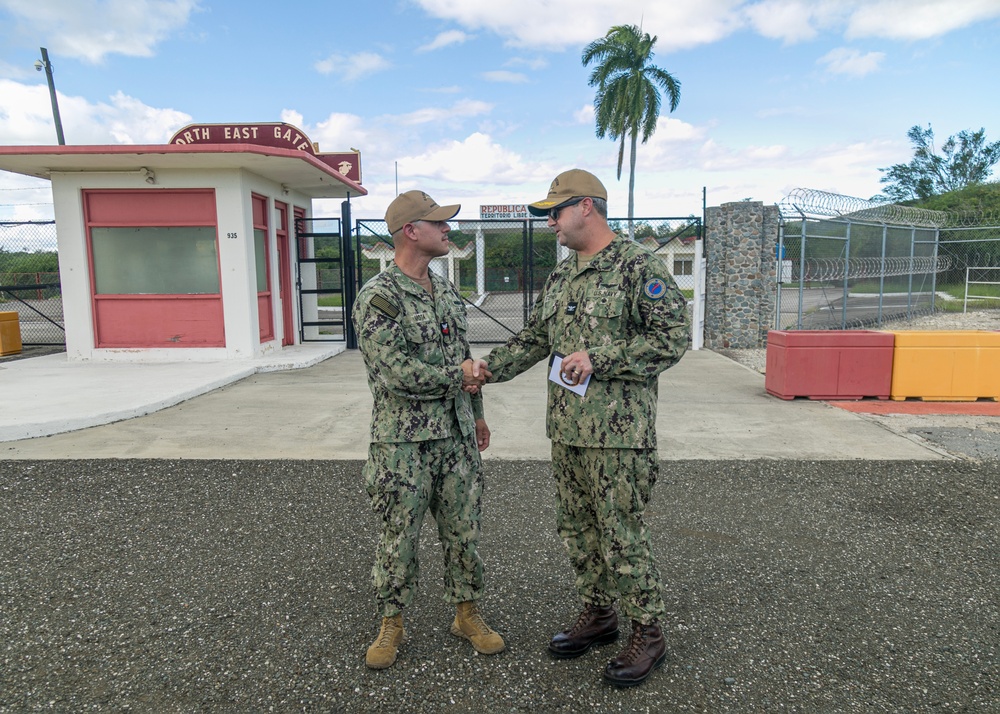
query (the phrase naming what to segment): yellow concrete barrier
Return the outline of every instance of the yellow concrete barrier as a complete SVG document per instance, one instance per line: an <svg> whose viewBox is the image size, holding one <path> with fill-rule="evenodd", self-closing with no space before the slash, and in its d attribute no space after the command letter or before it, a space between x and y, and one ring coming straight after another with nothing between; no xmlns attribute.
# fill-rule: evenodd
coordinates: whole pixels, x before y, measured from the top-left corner
<svg viewBox="0 0 1000 714"><path fill-rule="evenodd" d="M890 398L897 401L916 397L926 401L974 401L982 398L1000 400L1000 332L980 331L893 331L894 342L892 376Z"/></svg>
<svg viewBox="0 0 1000 714"><path fill-rule="evenodd" d="M11 311L0 312L0 356L19 354L22 350L22 342L21 338L18 313Z"/></svg>

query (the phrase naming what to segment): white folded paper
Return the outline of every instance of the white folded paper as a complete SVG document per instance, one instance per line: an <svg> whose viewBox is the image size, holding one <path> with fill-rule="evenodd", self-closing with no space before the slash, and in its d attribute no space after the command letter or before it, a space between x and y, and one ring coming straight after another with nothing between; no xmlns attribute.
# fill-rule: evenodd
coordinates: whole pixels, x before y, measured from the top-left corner
<svg viewBox="0 0 1000 714"><path fill-rule="evenodd" d="M578 384L569 384L563 378L561 369L564 355L554 352L551 358L549 376L549 380L581 396L585 395L592 375L588 375L583 381Z"/></svg>

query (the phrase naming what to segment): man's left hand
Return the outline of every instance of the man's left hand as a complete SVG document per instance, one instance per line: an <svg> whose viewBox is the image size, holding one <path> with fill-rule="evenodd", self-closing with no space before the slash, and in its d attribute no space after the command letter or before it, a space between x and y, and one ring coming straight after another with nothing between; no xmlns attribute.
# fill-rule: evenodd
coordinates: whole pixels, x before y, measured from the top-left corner
<svg viewBox="0 0 1000 714"><path fill-rule="evenodd" d="M476 438L478 450L481 452L487 449L490 444L491 433L486 423L485 419L476 419L475 426Z"/></svg>
<svg viewBox="0 0 1000 714"><path fill-rule="evenodd" d="M572 385L580 384L584 380L593 373L593 367L591 361L587 352L583 350L572 353L563 358L561 365L561 375L566 383Z"/></svg>

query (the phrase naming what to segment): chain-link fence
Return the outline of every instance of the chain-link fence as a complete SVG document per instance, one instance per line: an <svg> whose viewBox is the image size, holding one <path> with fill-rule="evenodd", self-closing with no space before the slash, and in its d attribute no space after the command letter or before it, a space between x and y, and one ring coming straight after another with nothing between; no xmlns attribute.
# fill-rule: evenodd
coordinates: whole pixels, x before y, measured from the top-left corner
<svg viewBox="0 0 1000 714"><path fill-rule="evenodd" d="M446 256L432 260L431 269L450 280L457 287L467 304L470 343L500 343L522 328L547 277L558 262L571 253L566 248L558 246L555 234L544 219L523 220L454 220L449 237L454 246ZM701 219L696 217L679 218L638 218L633 220L635 239L659 255L673 272L680 287L691 292L694 286L694 241L701 233ZM384 221L359 219L357 223L359 284L363 283L386 268L393 261L392 243ZM628 219L617 218L608 222L619 233L628 234Z"/></svg>
<svg viewBox="0 0 1000 714"><path fill-rule="evenodd" d="M780 329L849 329L882 324L886 321L911 317L932 311L938 275L950 267L950 258L938 254L935 229L895 226L831 219L801 219L782 223L778 246L779 304L776 326Z"/></svg>
<svg viewBox="0 0 1000 714"><path fill-rule="evenodd" d="M911 318L937 311L957 311L1000 307L1000 302L988 300L991 295L1000 296L997 286L977 285L981 297L965 301L968 268L1000 268L1000 224L971 226L969 217L890 204L877 204L857 199L798 188L781 204L782 214L776 260L779 278L775 327L779 329L855 329L881 326L884 322Z"/></svg>
<svg viewBox="0 0 1000 714"><path fill-rule="evenodd" d="M65 345L62 293L60 285L55 221L33 221L28 222L0 222L0 311L17 312L20 325L22 344L27 345Z"/></svg>

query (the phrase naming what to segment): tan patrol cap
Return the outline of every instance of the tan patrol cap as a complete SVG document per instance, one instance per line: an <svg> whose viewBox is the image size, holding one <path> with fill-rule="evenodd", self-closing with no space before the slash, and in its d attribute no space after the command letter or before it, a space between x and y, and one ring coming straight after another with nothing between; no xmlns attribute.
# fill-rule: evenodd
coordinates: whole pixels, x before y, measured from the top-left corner
<svg viewBox="0 0 1000 714"><path fill-rule="evenodd" d="M385 218L390 234L394 234L403 228L406 224L421 220L430 221L447 221L453 218L460 210L460 205L439 206L430 196L420 190L412 190L401 194L392 201L386 211Z"/></svg>
<svg viewBox="0 0 1000 714"><path fill-rule="evenodd" d="M576 198L583 198L587 197L607 200L607 192L604 186L596 176L582 169L571 169L560 174L552 181L546 198L528 205L529 211L536 216L545 216L550 209L558 207Z"/></svg>

